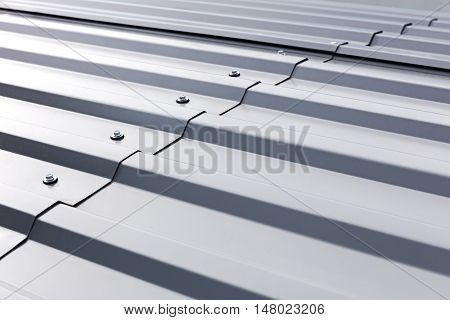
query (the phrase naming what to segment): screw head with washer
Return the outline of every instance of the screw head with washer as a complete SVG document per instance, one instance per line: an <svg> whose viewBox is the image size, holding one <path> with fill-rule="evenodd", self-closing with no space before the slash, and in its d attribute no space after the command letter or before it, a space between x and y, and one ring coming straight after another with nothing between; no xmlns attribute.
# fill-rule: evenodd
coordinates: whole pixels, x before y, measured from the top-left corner
<svg viewBox="0 0 450 320"><path fill-rule="evenodd" d="M185 104L189 102L191 100L187 97L185 96L181 96L175 101L179 104Z"/></svg>
<svg viewBox="0 0 450 320"><path fill-rule="evenodd" d="M43 183L47 185L51 185L57 183L58 179L58 177L51 173L47 174L43 180Z"/></svg>
<svg viewBox="0 0 450 320"><path fill-rule="evenodd" d="M114 131L110 137L113 140L122 140L124 138L124 134L121 131L117 130L115 131Z"/></svg>

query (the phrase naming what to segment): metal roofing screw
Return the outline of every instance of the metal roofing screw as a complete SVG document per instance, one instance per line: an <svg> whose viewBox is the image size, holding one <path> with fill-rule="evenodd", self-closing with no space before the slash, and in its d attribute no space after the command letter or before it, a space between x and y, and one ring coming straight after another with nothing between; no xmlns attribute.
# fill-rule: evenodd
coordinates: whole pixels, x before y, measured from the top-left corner
<svg viewBox="0 0 450 320"><path fill-rule="evenodd" d="M240 76L240 72L236 70L232 70L229 74L230 77L238 77Z"/></svg>
<svg viewBox="0 0 450 320"><path fill-rule="evenodd" d="M288 53L284 50L279 50L278 49L277 54L281 55L285 55Z"/></svg>
<svg viewBox="0 0 450 320"><path fill-rule="evenodd" d="M109 137L113 140L122 140L124 138L124 134L121 131L117 130L115 131L114 131L112 135Z"/></svg>
<svg viewBox="0 0 450 320"><path fill-rule="evenodd" d="M58 181L58 177L50 173L48 174L47 174L43 180L43 183L47 185L51 185L56 183Z"/></svg>
<svg viewBox="0 0 450 320"><path fill-rule="evenodd" d="M185 96L181 96L175 101L180 104L185 104L189 102L191 100Z"/></svg>

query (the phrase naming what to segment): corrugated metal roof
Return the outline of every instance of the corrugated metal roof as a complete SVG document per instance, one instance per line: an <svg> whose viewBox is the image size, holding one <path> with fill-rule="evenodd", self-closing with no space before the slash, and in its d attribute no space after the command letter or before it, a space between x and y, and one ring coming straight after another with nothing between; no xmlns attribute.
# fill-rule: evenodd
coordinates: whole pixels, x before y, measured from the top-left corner
<svg viewBox="0 0 450 320"><path fill-rule="evenodd" d="M450 61L448 53L450 51L450 15L440 12L445 7L445 3L432 10L406 10L354 4L285 0L276 2L264 0L203 1L197 0L134 0L130 1L68 0L12 0L1 2L0 7L18 10L130 25L169 30L256 41L285 46L307 48L333 52L337 51L341 54L387 60L450 69Z"/></svg>
<svg viewBox="0 0 450 320"><path fill-rule="evenodd" d="M149 298L161 299L196 298L284 298L288 299L371 298L449 298L450 182L450 84L447 70L359 60L326 53L290 49L283 53L269 45L209 39L16 13L0 15L0 103L0 297L5 298ZM384 20L393 28L399 17L418 17L417 13L374 10L358 19L340 14L356 8L285 3L280 5L311 24L318 15L335 15L329 22L354 32L357 23ZM248 1L226 4L196 2L206 20L206 11L222 6L225 16L234 5L265 18L285 19L288 11L258 0L259 10ZM402 55L414 52L434 59L448 56L423 53L420 45ZM57 184L45 185L42 181L49 172L59 177ZM125 135L121 140L110 139L116 129ZM187 96L189 103L176 103L179 96ZM35 1L20 1L22 6L33 6ZM99 6L113 2L88 1Z"/></svg>

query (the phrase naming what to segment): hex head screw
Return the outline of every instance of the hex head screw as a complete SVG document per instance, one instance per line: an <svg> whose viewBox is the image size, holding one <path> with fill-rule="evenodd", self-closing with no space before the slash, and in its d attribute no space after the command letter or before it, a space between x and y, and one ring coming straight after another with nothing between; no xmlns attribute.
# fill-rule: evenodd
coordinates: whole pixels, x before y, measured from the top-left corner
<svg viewBox="0 0 450 320"><path fill-rule="evenodd" d="M117 130L115 131L114 131L110 137L111 139L116 141L118 140L122 140L124 138L124 134L121 131Z"/></svg>
<svg viewBox="0 0 450 320"><path fill-rule="evenodd" d="M240 72L236 70L232 70L228 75L230 76L228 77L238 77L240 76Z"/></svg>
<svg viewBox="0 0 450 320"><path fill-rule="evenodd" d="M47 174L43 180L43 183L46 185L52 185L58 182L58 177L51 173L50 173L48 174Z"/></svg>
<svg viewBox="0 0 450 320"><path fill-rule="evenodd" d="M181 96L175 101L179 104L185 104L189 102L191 100L187 97L185 96Z"/></svg>

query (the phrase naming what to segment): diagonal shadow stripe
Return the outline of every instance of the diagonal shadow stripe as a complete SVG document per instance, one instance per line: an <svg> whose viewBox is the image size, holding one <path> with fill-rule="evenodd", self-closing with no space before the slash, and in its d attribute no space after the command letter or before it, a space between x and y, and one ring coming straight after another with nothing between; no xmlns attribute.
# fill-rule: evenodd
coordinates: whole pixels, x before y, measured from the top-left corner
<svg viewBox="0 0 450 320"><path fill-rule="evenodd" d="M186 138L200 141L282 160L327 170L402 187L443 196L450 197L450 178L445 175L401 166L397 164L368 159L363 154L356 156L341 153L336 150L319 149L324 146L304 145L302 141L293 141L293 139L273 140L267 137L247 133L251 128L246 133L246 128L237 130L232 127L218 128L196 124L190 124L186 131ZM330 143L335 142L330 138Z"/></svg>
<svg viewBox="0 0 450 320"><path fill-rule="evenodd" d="M74 255L78 257L109 268L159 286L193 298L206 300L211 299L247 299L269 299L269 297L202 275L119 247L66 229L54 225L41 220L38 220L32 232L30 239L37 242ZM79 250L73 250L85 243L89 243Z"/></svg>
<svg viewBox="0 0 450 320"><path fill-rule="evenodd" d="M4 151L8 151L28 157L44 161L76 170L96 175L110 179L113 175L117 167L118 160L114 160L101 157L68 148L61 147L54 145L26 138L3 132L0 132L0 149Z"/></svg>
<svg viewBox="0 0 450 320"><path fill-rule="evenodd" d="M374 107L374 112L354 109L343 106L338 106L333 99L341 99L342 97L329 95L329 103L322 103L310 100L302 100L301 104L293 106L297 100L295 99L277 96L265 93L258 92L247 96L247 101L243 101L252 107L283 112L285 114L290 114L303 116L325 120L378 130L442 142L450 143L449 126L418 120L410 119L392 114L387 114L377 113ZM373 102L359 101L362 105ZM407 114L407 109L404 113Z"/></svg>
<svg viewBox="0 0 450 320"><path fill-rule="evenodd" d="M185 75L190 71L181 72L178 69L178 74L157 73L154 71L145 71L110 65L94 63L90 61L71 59L48 55L5 48L0 48L0 57L6 59L38 65L67 71L71 71L84 74L102 77L110 79L160 87L164 89L169 89L183 92L187 92L204 95L206 94L212 97L232 100L237 99L242 96L246 88L237 86L227 85L224 81L223 83L191 78Z"/></svg>
<svg viewBox="0 0 450 320"><path fill-rule="evenodd" d="M153 113L135 110L124 107L75 98L27 88L8 84L0 82L0 95L6 97L51 107L106 119L138 126L149 127L153 129L166 131L177 134L181 134L186 124L186 120Z"/></svg>
<svg viewBox="0 0 450 320"><path fill-rule="evenodd" d="M291 232L367 254L381 257L378 253L362 243L357 241L347 233L336 227L335 223L366 242L390 259L405 264L445 275L450 275L450 251L443 248L379 231L332 219L327 220L314 214L300 210L296 210L267 202L220 190L215 189L190 182L184 181L166 192L164 196L219 211L227 214ZM158 174L151 174L144 177L136 178L136 168L121 166L115 181L121 183L151 192L158 193L179 180Z"/></svg>

